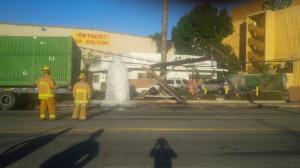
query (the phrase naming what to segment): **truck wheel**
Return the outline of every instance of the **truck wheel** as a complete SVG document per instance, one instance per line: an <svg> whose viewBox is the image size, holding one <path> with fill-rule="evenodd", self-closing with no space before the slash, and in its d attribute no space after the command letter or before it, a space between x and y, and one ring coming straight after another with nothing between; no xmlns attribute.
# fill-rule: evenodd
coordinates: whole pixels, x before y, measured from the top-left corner
<svg viewBox="0 0 300 168"><path fill-rule="evenodd" d="M158 94L158 90L156 88L152 87L151 89L150 87L149 93L152 95L157 95Z"/></svg>
<svg viewBox="0 0 300 168"><path fill-rule="evenodd" d="M16 98L14 94L10 92L3 92L5 93L0 93L0 108L4 110L8 110L14 107L16 102Z"/></svg>

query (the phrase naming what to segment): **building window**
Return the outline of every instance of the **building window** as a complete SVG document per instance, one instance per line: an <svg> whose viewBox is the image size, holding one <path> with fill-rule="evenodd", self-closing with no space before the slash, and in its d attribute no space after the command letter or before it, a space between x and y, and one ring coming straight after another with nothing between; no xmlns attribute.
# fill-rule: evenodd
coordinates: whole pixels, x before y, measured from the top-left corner
<svg viewBox="0 0 300 168"><path fill-rule="evenodd" d="M145 73L138 73L138 79L146 79L147 78L147 74Z"/></svg>
<svg viewBox="0 0 300 168"><path fill-rule="evenodd" d="M148 73L138 73L138 79L153 79L154 78L153 75L152 75Z"/></svg>
<svg viewBox="0 0 300 168"><path fill-rule="evenodd" d="M93 82L95 83L99 83L99 75L93 75Z"/></svg>
<svg viewBox="0 0 300 168"><path fill-rule="evenodd" d="M281 65L282 64L278 64L274 66L274 69L276 69L276 72L279 73L293 73L293 63L292 61L289 61L285 62L285 63Z"/></svg>

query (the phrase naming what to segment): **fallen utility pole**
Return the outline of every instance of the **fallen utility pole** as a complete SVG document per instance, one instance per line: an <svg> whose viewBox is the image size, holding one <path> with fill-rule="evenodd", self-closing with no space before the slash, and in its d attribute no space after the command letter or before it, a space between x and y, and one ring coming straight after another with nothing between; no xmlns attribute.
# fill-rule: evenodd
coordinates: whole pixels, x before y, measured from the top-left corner
<svg viewBox="0 0 300 168"><path fill-rule="evenodd" d="M158 63L155 62L154 64L150 65L150 67L148 66L143 67L148 73L154 77L160 86L160 88L166 92L168 94L175 98L178 103L182 104L186 104L187 102L186 98L177 93L174 89L169 86L168 85L164 79L162 79L166 76L164 75L161 77L155 73L154 69L151 68L160 67L165 67L167 71L167 69L166 67L170 66L174 66L192 63L204 61L212 59L209 57L198 57L200 58L192 59L187 59L178 61L174 61ZM146 61L150 62L150 61L143 59L136 58L122 54L118 53L116 53L94 49L83 47L79 47L83 49L101 53L113 56L117 56L127 58ZM101 71L94 71L97 72L103 72Z"/></svg>
<svg viewBox="0 0 300 168"><path fill-rule="evenodd" d="M202 72L206 73L215 72L223 72L226 70L222 69L215 69L213 70L197 70L194 72ZM179 69L178 69L167 69L168 72L191 72L190 68L189 70ZM127 68L129 72L130 71L142 71L146 69L144 68ZM90 71L93 73L107 73L108 70L97 70L95 71ZM158 69L151 69L154 71L161 71ZM226 71L227 73L227 70Z"/></svg>
<svg viewBox="0 0 300 168"><path fill-rule="evenodd" d="M187 102L186 98L181 96L180 94L179 94L173 89L169 86L168 85L164 79L163 79L158 75L150 68L144 67L144 68L148 73L154 77L160 86L162 90L163 90L168 94L174 97L178 103L182 104L186 104Z"/></svg>

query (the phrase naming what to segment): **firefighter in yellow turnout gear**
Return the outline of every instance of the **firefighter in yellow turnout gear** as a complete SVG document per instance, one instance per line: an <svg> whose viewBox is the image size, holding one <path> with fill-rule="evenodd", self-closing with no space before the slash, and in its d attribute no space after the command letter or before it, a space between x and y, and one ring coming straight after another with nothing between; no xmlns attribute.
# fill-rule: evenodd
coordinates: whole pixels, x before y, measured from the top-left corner
<svg viewBox="0 0 300 168"><path fill-rule="evenodd" d="M74 119L86 120L87 110L87 105L91 97L91 90L90 86L86 81L86 75L82 73L79 77L80 81L75 84L73 88L73 96L75 100L75 105L72 117Z"/></svg>
<svg viewBox="0 0 300 168"><path fill-rule="evenodd" d="M42 71L43 71L43 77L40 78L37 82L38 93L38 97L40 101L40 118L41 120L45 120L46 118L46 111L48 108L48 110L50 114L49 119L51 120L55 120L56 118L56 112L55 93L55 82L50 75L51 74L50 69L48 66L45 66Z"/></svg>

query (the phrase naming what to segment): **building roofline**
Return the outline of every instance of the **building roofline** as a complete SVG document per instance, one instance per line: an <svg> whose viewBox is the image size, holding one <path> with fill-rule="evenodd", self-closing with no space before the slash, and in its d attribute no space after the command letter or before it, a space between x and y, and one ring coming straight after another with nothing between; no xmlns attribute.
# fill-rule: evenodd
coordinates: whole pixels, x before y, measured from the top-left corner
<svg viewBox="0 0 300 168"><path fill-rule="evenodd" d="M136 37L145 38L151 39L151 37L144 36L138 35L133 35L133 34L117 32L109 31L103 29L97 28L81 27L64 26L48 25L44 24L46 25L40 24L28 24L30 23L26 24L20 23L4 22L0 21L0 24L12 25L21 26L30 26L43 27L58 28L75 29L83 29L95 31L102 31L104 32L117 34L122 35L132 36Z"/></svg>

